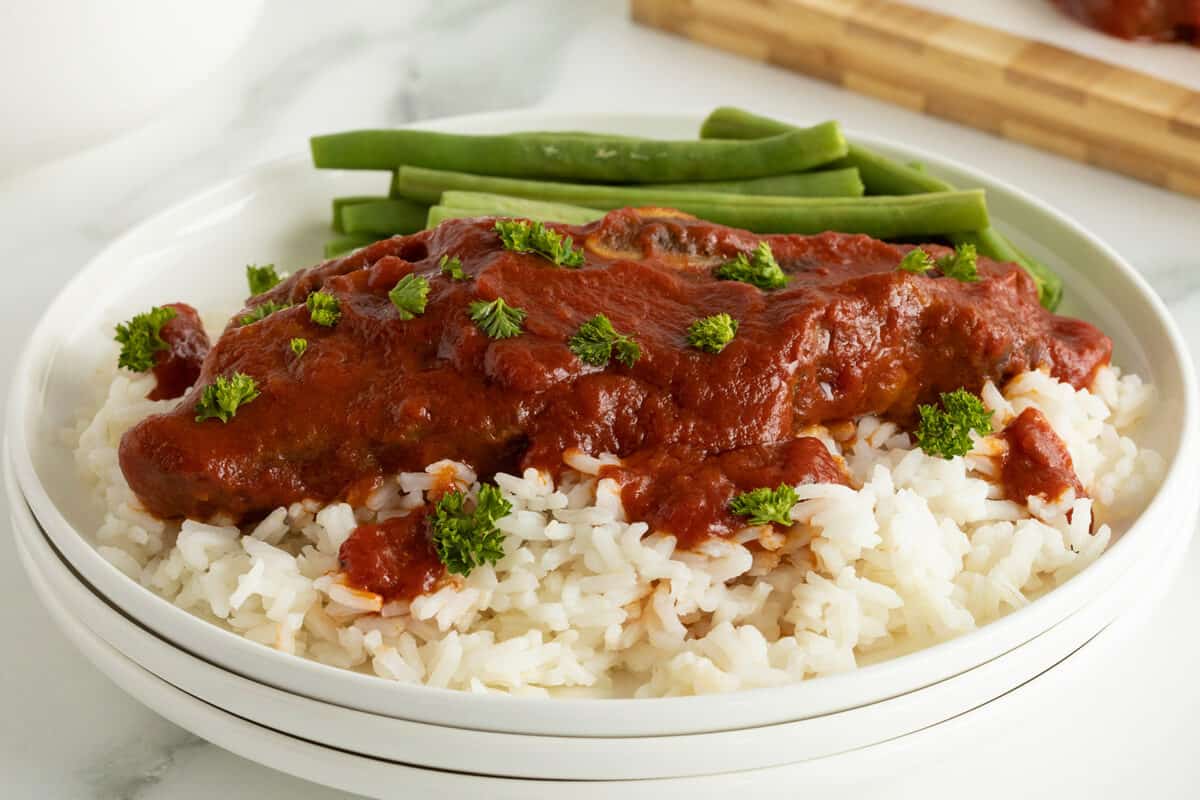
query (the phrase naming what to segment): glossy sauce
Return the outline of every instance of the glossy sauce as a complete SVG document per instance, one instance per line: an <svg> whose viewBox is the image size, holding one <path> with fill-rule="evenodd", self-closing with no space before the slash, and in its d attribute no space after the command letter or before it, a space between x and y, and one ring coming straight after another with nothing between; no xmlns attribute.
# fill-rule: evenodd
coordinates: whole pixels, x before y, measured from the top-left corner
<svg viewBox="0 0 1200 800"><path fill-rule="evenodd" d="M733 529L726 507L731 492L784 481L845 480L840 467L815 440L799 439L806 427L872 413L909 425L916 407L960 386L977 392L988 378L1000 384L1024 370L1041 367L1078 388L1109 360L1111 342L1090 324L1049 314L1039 306L1033 282L1018 266L979 259L981 281L969 283L895 270L908 249L857 235L761 236L697 220L648 216L626 208L588 226L563 227L587 253L583 269L558 268L540 256L504 251L488 220L449 221L432 231L391 239L295 275L254 302L272 300L296 304L253 325L228 327L204 361L200 380L175 411L141 421L122 438L119 459L130 485L150 511L164 517L205 518L217 512L251 519L299 499L336 500L380 475L421 468L444 457L470 463L482 477L532 466L558 472L567 448L626 458L618 476L634 515L677 530L688 543ZM596 312L638 340L643 356L633 367L582 365L566 342ZM713 279L712 268L766 238L791 281L785 289L765 292L746 284ZM227 422L195 422L192 408L203 385L237 370L255 377L261 394ZM528 312L522 336L491 341L467 316L468 303L500 297ZM686 347L686 330L696 318L725 311L740 322L737 337L716 356ZM425 314L403 322L386 295L401 277L414 272L429 278L431 289ZM343 318L333 329L314 325L302 304L318 287L339 297ZM437 271L442 254L458 255L470 280L453 281ZM308 351L297 360L287 343L297 335L309 339Z"/></svg>
<svg viewBox="0 0 1200 800"><path fill-rule="evenodd" d="M1007 426L1001 435L1009 446L1002 459L1002 478L1007 498L1024 504L1029 496L1036 495L1047 501L1057 500L1067 489L1074 489L1076 498L1085 497L1086 493L1074 470L1072 460L1065 444L1042 413L1034 408L1028 408Z"/></svg>
<svg viewBox="0 0 1200 800"><path fill-rule="evenodd" d="M176 316L166 322L160 330L160 335L169 347L156 353L153 374L156 380L156 386L147 397L151 400L173 399L182 396L197 380L204 360L210 348L210 343L198 314L194 308L184 303L173 303L166 306L175 310Z"/></svg>
<svg viewBox="0 0 1200 800"><path fill-rule="evenodd" d="M426 514L418 511L403 517L395 517L380 523L359 526L340 548L339 556L350 585L374 592L390 599L408 599L430 591L435 587L445 571L428 536Z"/></svg>
<svg viewBox="0 0 1200 800"><path fill-rule="evenodd" d="M600 476L616 479L622 486L622 500L628 519L648 522L652 531L663 531L677 536L680 548L689 549L712 535L728 535L743 527L746 522L729 511L729 504L735 495L762 487L775 488L782 484L795 485L807 483L848 483L844 468L819 439L800 437L771 445L753 445L708 456L685 445L648 450L626 459L622 465L601 467Z"/></svg>

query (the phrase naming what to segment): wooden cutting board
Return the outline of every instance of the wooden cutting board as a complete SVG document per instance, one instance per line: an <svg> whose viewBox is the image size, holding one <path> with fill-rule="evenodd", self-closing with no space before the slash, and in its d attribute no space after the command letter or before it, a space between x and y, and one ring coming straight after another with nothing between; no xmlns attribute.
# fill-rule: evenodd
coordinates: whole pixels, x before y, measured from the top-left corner
<svg viewBox="0 0 1200 800"><path fill-rule="evenodd" d="M889 0L630 0L635 21L761 61L812 75L908 108L935 115L1178 191L1200 196L1200 92L1141 73L975 23Z"/></svg>

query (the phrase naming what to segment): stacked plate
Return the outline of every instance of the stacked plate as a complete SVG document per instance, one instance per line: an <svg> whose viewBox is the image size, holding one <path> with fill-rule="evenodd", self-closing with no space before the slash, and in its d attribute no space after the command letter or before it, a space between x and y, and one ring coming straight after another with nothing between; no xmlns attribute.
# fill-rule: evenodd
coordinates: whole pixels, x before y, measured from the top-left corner
<svg viewBox="0 0 1200 800"><path fill-rule="evenodd" d="M1025 195L933 155L858 136L891 155L920 162L957 183L987 187L993 216L1024 248L1055 266L1066 278L1072 313L1094 321L1114 338L1120 363L1158 386L1162 413L1149 422L1145 437L1169 462L1164 484L1142 514L1093 565L1041 599L991 625L947 643L850 673L787 687L704 697L639 700L538 699L469 694L397 684L285 655L194 618L125 577L98 554L89 539L98 524L59 432L71 424L100 353L95 332L143 307L182 297L202 307L229 307L240 295L239 274L210 266L261 261L266 253L293 264L315 251L329 196L362 193L362 176L315 174L301 158L275 162L161 214L117 242L64 289L39 326L20 364L9 408L5 469L18 550L38 593L68 637L115 682L166 717L235 752L307 778L365 794L382 795L403 779L406 789L529 797L560 792L563 780L585 796L619 785L632 797L677 787L713 794L760 779L778 787L839 773L869 753L876 769L897 740L962 715L1017 688L1077 651L1135 602L1148 602L1147 585L1164 591L1194 528L1199 486L1181 455L1196 448L1197 390L1185 349L1160 302L1126 263L1084 230ZM681 138L695 134L699 117L559 115L525 113L450 119L431 127L468 132L532 129L586 129Z"/></svg>

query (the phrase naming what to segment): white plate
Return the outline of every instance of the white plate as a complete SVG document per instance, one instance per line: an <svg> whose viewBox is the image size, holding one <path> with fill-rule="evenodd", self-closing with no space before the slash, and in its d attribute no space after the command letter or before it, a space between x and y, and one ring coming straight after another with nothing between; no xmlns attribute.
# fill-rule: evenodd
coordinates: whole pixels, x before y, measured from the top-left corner
<svg viewBox="0 0 1200 800"><path fill-rule="evenodd" d="M994 220L1026 250L1050 263L1066 279L1068 300L1065 311L1097 322L1115 340L1118 363L1157 384L1161 395L1158 412L1146 427L1145 439L1166 457L1169 467L1165 482L1140 519L1094 564L1051 594L999 621L947 643L857 671L787 687L694 698L594 701L482 696L396 684L277 653L197 619L141 588L102 559L80 533L95 530L99 518L80 490L71 456L57 432L73 419L112 323L151 304L183 298L203 307L230 307L242 293L240 264L271 259L290 269L308 263L324 233L330 196L381 189L380 176L313 171L302 157L272 162L175 207L142 224L105 251L64 288L35 331L14 378L6 429L21 487L42 526L73 567L115 605L163 638L254 680L339 705L415 721L516 733L583 736L648 736L726 730L784 722L852 708L902 694L966 671L1029 641L1102 594L1146 551L1166 540L1189 535L1177 522L1190 517L1199 497L1196 471L1179 455L1196 451L1197 404L1195 380L1185 347L1162 304L1132 268L1096 238L1045 205L1000 182L926 152L859 135L859 140L905 160L917 160L956 183L986 187ZM529 129L592 129L677 137L695 135L699 115L612 115L521 112L443 120L425 127L471 132Z"/></svg>
<svg viewBox="0 0 1200 800"><path fill-rule="evenodd" d="M659 800L663 797L686 796L695 800L741 796L760 798L795 798L797 786L803 786L806 794L820 795L823 790L844 789L849 781L921 767L921 751L953 739L978 715L1021 700L1025 684L984 707L899 739L830 757L772 768L699 777L627 781L554 781L505 778L426 769L355 754L278 732L224 711L176 688L135 663L107 644L66 609L63 599L50 587L18 537L17 550L37 594L63 632L85 656L122 689L169 720L238 755L307 780L377 798L395 797L398 785L408 797L487 797L499 800L560 800L564 796L586 800L619 796L628 800ZM1170 579L1165 575L1157 590L1134 596L1138 614L1161 597ZM557 758L557 746L543 754L546 760ZM626 757L638 756L631 747Z"/></svg>
<svg viewBox="0 0 1200 800"><path fill-rule="evenodd" d="M1148 585L1163 593L1178 568L1187 538L1170 540L1170 551L1150 551L1108 592L1034 640L971 671L900 697L842 712L789 723L724 732L662 737L602 738L526 736L435 726L361 712L290 694L244 679L174 648L113 609L72 573L43 535L23 499L9 491L15 535L27 563L76 620L131 661L196 698L251 721L297 737L324 742L353 753L425 767L461 770L462 753L471 753L471 771L489 775L546 779L605 780L681 777L770 767L827 757L880 743L926 728L991 701L1053 667L1063 653L1075 652L1138 599L1146 598Z"/></svg>

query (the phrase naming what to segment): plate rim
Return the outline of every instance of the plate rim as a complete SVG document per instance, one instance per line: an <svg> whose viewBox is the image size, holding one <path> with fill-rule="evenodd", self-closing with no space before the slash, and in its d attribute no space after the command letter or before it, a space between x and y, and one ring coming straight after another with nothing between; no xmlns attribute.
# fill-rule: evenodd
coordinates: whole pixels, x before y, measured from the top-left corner
<svg viewBox="0 0 1200 800"><path fill-rule="evenodd" d="M1182 559L1182 542L1162 541L1160 549L1143 555L1122 580L1120 597L1102 596L1035 639L960 676L878 704L825 716L841 719L812 718L756 728L662 737L600 737L536 736L464 729L403 720L298 696L251 680L173 646L170 642L127 615L75 573L38 524L23 498L11 498L14 535L27 571L33 569L85 628L137 665L195 698L256 724L296 738L312 740L317 735L298 722L318 711L342 716L335 725L364 731L330 742L339 749L377 759L418 767L457 771L451 761L436 763L444 754L499 746L500 752L471 774L561 780L644 780L671 777L693 777L771 767L828 757L889 742L982 708L1072 658L1122 615L1110 606L1123 603L1131 592L1131 580L1138 584L1165 571L1174 576ZM839 740L828 752L797 755L786 749L816 739L826 748L827 734L840 729ZM620 748L632 748L638 757L624 762L622 775L595 772L597 757L606 765L620 760ZM544 747L556 749L554 773L531 774L543 760ZM394 751L374 741L420 742L419 753ZM753 764L720 761L731 753L756 753ZM931 692L937 692L937 710L926 716ZM846 729L872 731L852 740L846 738ZM220 700L205 684L219 684ZM672 775L651 774L662 769L678 770ZM11 461L5 458L4 472L11 473ZM1003 682L992 681L996 673L1005 675ZM145 659L146 647L158 652ZM971 681L971 688L964 688L961 678ZM518 768L528 774L507 773Z"/></svg>
<svg viewBox="0 0 1200 800"><path fill-rule="evenodd" d="M369 681L356 689L376 694L380 689L400 695L413 691L449 704L470 697L466 702L512 711L546 710L545 700L495 695L477 696L453 690L391 684L375 678L274 651L190 615L123 575L99 555L91 541L68 523L48 496L34 467L24 424L33 394L40 386L34 379L36 358L44 349L49 356L55 348L39 347L39 341L55 341L51 327L56 311L76 287L132 241L182 209L226 192L268 171L306 160L306 156L293 154L269 160L176 202L136 224L94 256L56 295L23 346L10 392L6 436L12 447L19 484L39 521L52 534L77 536L100 565L145 594L143 599L173 609L194 623L222 633L232 646L247 645L258 651L251 657L279 657L284 668L315 669L316 678L337 675L346 680ZM1187 489L1186 452L1194 450L1197 433L1197 379L1182 336L1166 307L1139 273L1107 243L1062 212L1010 184L957 161L881 137L853 133L852 137L891 152L901 152L925 160L932 169L947 168L971 177L988 188L1036 210L1102 253L1133 286L1160 326L1175 362L1184 392L1180 444L1157 491L1125 534L1080 575L1092 573L1089 585L1099 583L1102 571L1110 585L1120 572L1118 558L1133 545L1122 546L1153 515L1166 513L1170 499ZM564 718L593 711L599 701L617 715L633 702L641 715L657 705L656 715L669 716L689 706L705 705L707 713L719 717L737 707L759 702L767 692L780 697L781 705L788 705L785 695L833 688L829 683L845 676L833 676L785 686L694 697L596 700L554 699L553 704ZM660 125L697 121L699 116L689 112L622 113L533 111L506 111L430 120L413 127L432 129L539 126L538 120L573 120L578 123L616 127L634 120L656 120ZM888 661L859 668L851 675L860 680L868 670L874 675L943 655L969 638L996 635L1023 623L1030 608L1047 608L1047 597L1060 598L1055 607L1066 607L1071 585L1076 584L1074 595L1086 594L1077 576L1028 606L957 638ZM88 573L72 560L72 566Z"/></svg>
<svg viewBox="0 0 1200 800"><path fill-rule="evenodd" d="M877 765L880 756L895 758L932 737L947 736L995 706L1051 672L1107 632L1107 626L1050 667L994 699L935 724L880 743L816 759L762 768L673 778L594 780L577 779L551 780L475 774L399 762L344 750L284 732L234 713L195 696L134 661L88 628L55 597L14 529L19 558L59 630L86 659L127 694L160 715L232 753L299 778L346 791L354 791L373 796L384 789L372 778L386 770L389 788L395 776L417 777L440 784L488 791L490 796L531 799L550 786L556 799L564 783L580 798L607 797L613 789L622 788L624 796L660 797L663 788L719 789L724 797L730 788L747 788L746 781L754 781L754 785L789 786L793 781L779 779L809 776L814 772L837 772L833 779L841 785L845 762ZM330 780L330 769L294 757L297 750L320 756L323 764L352 762L356 767L353 779ZM236 739L241 743L230 743L229 730L249 729ZM255 745L247 748L245 738L253 734ZM153 700L148 698L145 687L152 687ZM1186 548L1176 548L1181 561ZM292 751L292 757L280 755L281 751ZM205 717L203 724L196 724L199 716ZM212 733L218 725L222 734Z"/></svg>

